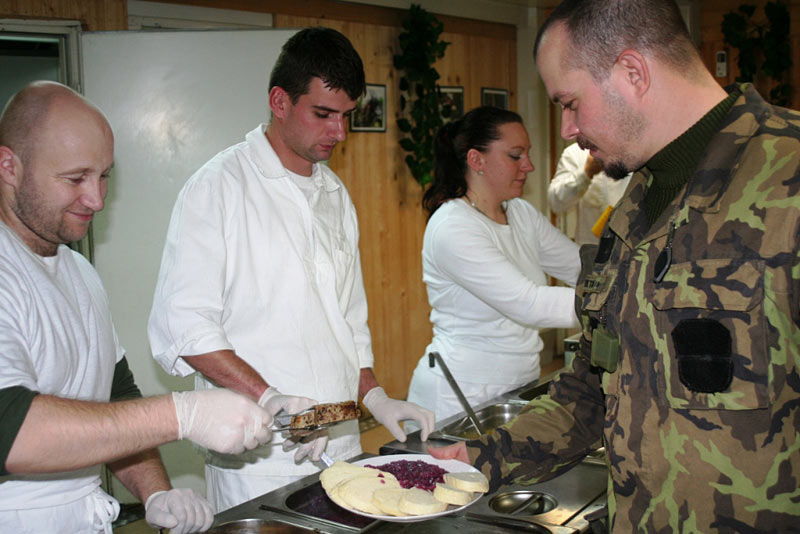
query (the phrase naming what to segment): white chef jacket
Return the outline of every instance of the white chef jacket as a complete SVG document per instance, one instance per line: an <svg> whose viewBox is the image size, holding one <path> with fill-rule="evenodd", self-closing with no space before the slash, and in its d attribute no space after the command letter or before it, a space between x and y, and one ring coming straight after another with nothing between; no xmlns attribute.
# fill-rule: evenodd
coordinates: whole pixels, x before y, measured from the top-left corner
<svg viewBox="0 0 800 534"><path fill-rule="evenodd" d="M115 365L125 356L112 322L107 296L97 273L84 257L62 245L53 257L42 257L31 251L10 228L0 221L0 370L0 389L19 385L41 393L70 399L109 402ZM65 525L84 524L83 532L94 532L92 525L97 519L109 527L119 509L115 500L104 494L98 499L101 466L97 465L70 472L32 475L10 475L0 477L0 528L4 532L24 532L23 522L33 520L44 533L48 524L57 526L52 532L67 532ZM106 509L95 518L96 507ZM75 517L76 509L86 516ZM96 502L104 501L103 506L95 506Z"/></svg>
<svg viewBox="0 0 800 534"><path fill-rule="evenodd" d="M355 209L344 185L326 165L314 164L311 178L316 188L309 201L289 176L265 136L265 123L247 134L245 141L218 153L187 181L176 201L167 236L148 329L153 355L166 371L183 377L195 371L180 357L231 349L283 393L311 397L322 403L357 399L360 369L374 365L358 246L358 229ZM207 463L253 475L304 475L319 471L309 460L295 466L293 452L282 452L278 435L272 443L239 456L207 454ZM361 452L356 420L332 427L327 451L332 458L345 459ZM196 387L213 387L198 374Z"/></svg>
<svg viewBox="0 0 800 534"><path fill-rule="evenodd" d="M578 321L574 309L574 288L548 286L547 273L574 287L580 270L578 247L558 230L526 200L514 199L507 202L507 225L499 224L480 213L462 199L452 199L441 206L429 220L425 232L422 251L423 275L432 309L433 339L419 365L427 367L427 353L438 350L456 380L480 384L524 383L539 377L539 353L544 345L538 333L540 327L577 327Z"/></svg>
<svg viewBox="0 0 800 534"><path fill-rule="evenodd" d="M577 205L577 222L575 232L575 241L580 245L598 243L599 239L592 233L592 228L608 206L614 207L622 197L630 180L631 174L619 181L608 176L602 171L589 178L585 171L585 165L590 151L581 149L577 142L565 148L557 166L556 172L548 187L548 199L551 209L556 213L564 213Z"/></svg>

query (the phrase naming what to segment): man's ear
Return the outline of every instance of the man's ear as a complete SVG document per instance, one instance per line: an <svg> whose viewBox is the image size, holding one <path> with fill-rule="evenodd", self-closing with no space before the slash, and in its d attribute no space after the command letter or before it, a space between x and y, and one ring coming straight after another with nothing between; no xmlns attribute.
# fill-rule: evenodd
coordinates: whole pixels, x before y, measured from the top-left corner
<svg viewBox="0 0 800 534"><path fill-rule="evenodd" d="M285 117L288 110L288 106L292 103L290 97L284 89L278 86L274 86L269 92L269 105L272 112L273 116L282 119Z"/></svg>
<svg viewBox="0 0 800 534"><path fill-rule="evenodd" d="M0 181L7 185L16 188L20 185L23 170L20 158L8 147L4 146L0 146Z"/></svg>
<svg viewBox="0 0 800 534"><path fill-rule="evenodd" d="M648 90L651 84L647 60L643 55L636 51L631 49L626 49L619 56L614 66L614 73L619 81L620 81L630 94L639 97L643 96Z"/></svg>

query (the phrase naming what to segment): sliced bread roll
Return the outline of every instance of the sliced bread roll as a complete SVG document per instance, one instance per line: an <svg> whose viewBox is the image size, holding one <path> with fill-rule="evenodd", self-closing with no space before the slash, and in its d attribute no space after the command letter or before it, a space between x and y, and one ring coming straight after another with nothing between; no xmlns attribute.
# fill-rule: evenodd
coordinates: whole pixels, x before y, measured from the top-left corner
<svg viewBox="0 0 800 534"><path fill-rule="evenodd" d="M453 486L447 484L437 483L433 493L434 498L442 502L459 506L467 505L473 498L473 493L459 489Z"/></svg>
<svg viewBox="0 0 800 534"><path fill-rule="evenodd" d="M403 512L410 515L424 515L442 512L446 510L447 504L434 498L433 493L417 488L409 488L402 497L399 504L399 509Z"/></svg>
<svg viewBox="0 0 800 534"><path fill-rule="evenodd" d="M477 492L486 493L489 489L488 479L481 472L460 472L456 473L448 473L444 475L445 484L447 484L461 490L471 492Z"/></svg>
<svg viewBox="0 0 800 534"><path fill-rule="evenodd" d="M337 461L332 465L321 472L320 477L320 481L324 489L328 492L341 483L352 478L359 477L377 477L382 476L388 479L396 480L394 476L390 473L385 473L376 469L358 466L341 461Z"/></svg>
<svg viewBox="0 0 800 534"><path fill-rule="evenodd" d="M344 501L339 494L339 490L340 486L336 486L330 490L326 491L327 494L334 503L341 507L346 509L350 509L349 504Z"/></svg>
<svg viewBox="0 0 800 534"><path fill-rule="evenodd" d="M366 513L378 515L384 514L373 502L373 493L377 490L387 488L400 488L399 484L394 478L377 477L370 476L366 477L357 477L347 480L336 486L336 494L351 507Z"/></svg>
<svg viewBox="0 0 800 534"><path fill-rule="evenodd" d="M408 490L403 488L381 488L373 492L373 502L385 515L400 516L405 516L409 515L400 510L399 504L403 496Z"/></svg>

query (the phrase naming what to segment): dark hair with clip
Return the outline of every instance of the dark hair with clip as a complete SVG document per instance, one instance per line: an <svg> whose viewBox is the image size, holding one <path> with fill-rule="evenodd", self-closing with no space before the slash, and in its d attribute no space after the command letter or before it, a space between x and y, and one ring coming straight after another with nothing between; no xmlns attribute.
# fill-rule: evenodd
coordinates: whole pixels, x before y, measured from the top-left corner
<svg viewBox="0 0 800 534"><path fill-rule="evenodd" d="M467 173L467 153L471 148L482 152L486 151L490 143L501 138L499 127L509 123L523 123L522 118L515 112L491 106L482 106L469 111L463 118L446 124L439 129L434 141L434 156L435 160L433 182L423 197L423 206L431 215L447 200L462 197L467 191L466 177Z"/></svg>

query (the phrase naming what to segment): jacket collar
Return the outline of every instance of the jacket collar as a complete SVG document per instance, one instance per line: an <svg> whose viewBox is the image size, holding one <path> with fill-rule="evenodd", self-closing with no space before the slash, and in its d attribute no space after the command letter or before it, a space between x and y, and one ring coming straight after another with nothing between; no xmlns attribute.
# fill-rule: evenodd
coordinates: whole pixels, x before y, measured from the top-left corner
<svg viewBox="0 0 800 534"><path fill-rule="evenodd" d="M615 233L631 248L665 235L678 204L685 198L685 203L677 217L678 226L687 219L689 208L702 212L713 213L719 210L718 200L727 188L738 168L743 153L751 137L756 134L762 123L773 111L750 83L726 88L730 92L738 88L741 94L734 103L719 130L712 138L688 185L690 191L681 191L656 222L648 229L643 207L645 194L652 176L646 168L639 169L633 176L625 195L612 214L608 223L610 229Z"/></svg>
<svg viewBox="0 0 800 534"><path fill-rule="evenodd" d="M771 112L771 108L756 91L752 84L741 84L727 88L729 92L738 88L741 93L735 102L720 128L708 145L714 149L706 151L689 185L690 189L686 202L689 207L704 212L717 213L720 207L718 200L728 187L739 166L743 154L751 139Z"/></svg>
<svg viewBox="0 0 800 534"><path fill-rule="evenodd" d="M268 179L289 177L289 172L283 165L266 136L267 123L263 123L246 135L246 142L261 174ZM325 164L315 163L312 167L312 178L318 187L323 187L326 192L331 192L336 190L340 187L338 181L333 178L333 173Z"/></svg>

